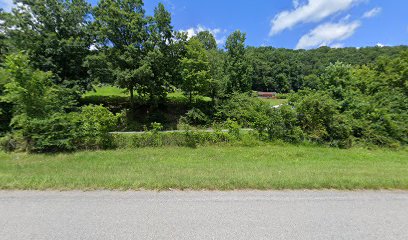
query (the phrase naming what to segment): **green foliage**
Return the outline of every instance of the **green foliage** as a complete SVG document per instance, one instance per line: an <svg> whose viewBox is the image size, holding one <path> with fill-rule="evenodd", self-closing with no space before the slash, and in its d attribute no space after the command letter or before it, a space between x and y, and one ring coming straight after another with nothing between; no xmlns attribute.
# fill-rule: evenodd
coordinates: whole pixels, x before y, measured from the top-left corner
<svg viewBox="0 0 408 240"><path fill-rule="evenodd" d="M83 67L84 60L89 53L89 49L92 42L89 26L90 19L89 15L91 7L87 1L83 0L16 0L17 4L11 16L6 21L5 33L13 48L18 50L27 52L34 67L44 71L52 71L54 75L52 79L54 83L78 90L85 90L89 85L87 74L87 69Z"/></svg>
<svg viewBox="0 0 408 240"><path fill-rule="evenodd" d="M211 97L212 100L215 104L216 99L223 98L227 95L228 78L224 70L225 68L226 56L222 51L218 50L208 50L207 53L209 65L209 71L210 77L208 86L206 90L206 95Z"/></svg>
<svg viewBox="0 0 408 240"><path fill-rule="evenodd" d="M229 131L228 140L245 139L239 130L239 126L255 128L257 137L263 140L293 142L309 141L343 148L358 144L397 147L408 144L408 51L406 46L377 48L357 48L334 49L326 47L306 51L245 46L246 34L239 31L233 32L226 41L226 51L217 48L217 42L209 31L201 32L189 40L186 33L174 31L170 14L160 2L154 10L152 16L146 16L143 0L101 0L93 10L86 0L18 0L12 13L0 12L0 71L0 135L4 137L1 144L7 148L50 152L68 150L109 148L112 140L108 132L113 129L140 130L144 125L159 122L164 126L155 125L137 144L145 146L165 144L159 135L160 129L174 129L179 119L190 125L207 125L212 122L225 123ZM181 145L196 146L204 142L219 141L212 134L206 135L189 129L180 139ZM278 92L277 99L258 99L250 94L254 91ZM118 88L101 88L80 98L80 94L100 83L115 84Z"/></svg>
<svg viewBox="0 0 408 240"><path fill-rule="evenodd" d="M393 59L397 58L402 52L408 50L408 46L399 46L395 47L376 47L354 48L334 48L322 47L317 49L307 50L301 50L281 49L270 47L248 47L246 50L246 55L251 66L252 70L251 78L253 85L253 90L262 91L286 92L288 85L290 90L297 91L305 88L320 89L320 76L330 64L337 62L341 62L347 65L349 64L353 66L366 65L370 66L376 64L376 60L382 56ZM285 86L282 90L281 86Z"/></svg>
<svg viewBox="0 0 408 240"><path fill-rule="evenodd" d="M110 132L116 129L122 116L121 114L113 115L109 110L102 106L93 106L91 105L82 107L80 112L76 114L73 120L77 125L74 133L75 139L75 146L79 149L104 149L112 147L112 141Z"/></svg>
<svg viewBox="0 0 408 240"><path fill-rule="evenodd" d="M156 147L171 146L188 147L195 148L201 146L219 144L232 143L236 142L238 143L236 139L227 132L222 132L218 131L212 132L207 132L194 130L190 127L186 127L183 131L179 132L158 132L151 130L145 132L141 134L114 134L112 135L114 146L117 148L133 148Z"/></svg>
<svg viewBox="0 0 408 240"><path fill-rule="evenodd" d="M10 20L8 19L11 17L9 13L4 12L3 9L0 8L0 62L1 64L4 60L4 58L8 52L10 47L10 45L8 37L6 33L7 24L5 23Z"/></svg>
<svg viewBox="0 0 408 240"><path fill-rule="evenodd" d="M230 119L228 119L225 124L227 126L229 135L235 139L237 140L241 140L242 139L241 132L241 127L237 122Z"/></svg>
<svg viewBox="0 0 408 240"><path fill-rule="evenodd" d="M195 36L192 38L199 40L204 46L207 51L214 50L218 49L217 48L217 44L216 40L214 36L211 32L207 30L208 31L202 31L200 32Z"/></svg>
<svg viewBox="0 0 408 240"><path fill-rule="evenodd" d="M15 148L36 152L44 152L67 151L78 149L89 149L104 148L108 147L109 141L109 137L108 132L117 126L118 116L115 116L102 106L86 106L82 108L80 112L73 112L74 107L74 103L71 98L72 94L52 83L52 74L32 69L27 56L19 54L17 55L10 55L6 60L6 67L4 71L6 75L7 82L4 86L4 93L0 100L13 104L11 126L13 130L13 136L9 138L9 142L15 141L19 142Z"/></svg>
<svg viewBox="0 0 408 240"><path fill-rule="evenodd" d="M8 56L6 60L4 73L5 73L7 83L4 86L4 93L0 100L13 105L11 124L12 129L25 143L20 145L25 146L29 151L31 147L34 150L40 148L39 145L44 145L46 149L51 145L53 140L64 131L65 125L65 111L73 107L73 102L68 92L53 84L51 80L53 74L32 69L27 56L20 54ZM70 148L64 140L55 142L55 145ZM65 135L60 137L65 140ZM47 127L52 127L52 129L47 129ZM56 131L51 133L47 131Z"/></svg>
<svg viewBox="0 0 408 240"><path fill-rule="evenodd" d="M130 93L132 103L133 101L133 91L138 88L138 83L141 83L144 78L149 78L153 73L148 61L142 61L145 54L143 51L143 45L147 39L148 35L146 27L147 21L143 7L143 2L139 0L119 1L111 0L103 0L98 3L94 10L95 21L94 26L96 35L99 45L103 46L102 50L99 54L87 59L90 65L95 65L91 62L101 62L105 61L106 66L106 75L111 76L120 87L127 89ZM99 77L99 73L94 73L99 69L91 69L91 76L95 76Z"/></svg>
<svg viewBox="0 0 408 240"><path fill-rule="evenodd" d="M68 92L53 84L51 80L53 75L49 72L43 72L39 70L35 70L31 67L27 56L22 54L7 56L4 70L6 82L4 86L4 93L0 100L12 105L12 112L11 126L14 133L9 142L19 142L13 147L18 149L32 151L69 150L73 148L68 136L70 129L70 115L65 112L73 107L73 102Z"/></svg>
<svg viewBox="0 0 408 240"><path fill-rule="evenodd" d="M31 152L50 152L71 151L79 149L75 143L75 137L77 129L73 121L75 114L69 114L55 113L46 118L37 118L27 119L25 123L26 125L21 133L25 141L21 145L26 147L24 150Z"/></svg>
<svg viewBox="0 0 408 240"><path fill-rule="evenodd" d="M226 42L227 56L227 64L226 69L228 78L227 93L231 93L235 92L242 93L251 91L252 86L251 79L251 69L246 58L245 50L245 46L246 34L239 31L235 31L228 37Z"/></svg>
<svg viewBox="0 0 408 240"><path fill-rule="evenodd" d="M181 68L181 75L184 80L182 86L181 84L181 89L188 94L190 102L191 103L194 95L196 94L205 93L209 86L210 82L209 65L208 58L205 51L204 45L198 40L193 38L188 43L186 46L186 53L185 57L180 60Z"/></svg>
<svg viewBox="0 0 408 240"><path fill-rule="evenodd" d="M277 140L281 140L292 143L298 143L304 140L304 134L298 123L297 112L290 106L286 105L279 108L272 109L268 116L269 117L257 122L256 127L259 134L261 138L271 141Z"/></svg>
<svg viewBox="0 0 408 240"><path fill-rule="evenodd" d="M351 134L351 129L345 118L341 116L339 111L340 105L325 92L319 91L316 92L302 91L296 96L292 96L290 100L293 104L298 116L299 125L310 140L322 143L326 142L341 141L349 141Z"/></svg>
<svg viewBox="0 0 408 240"><path fill-rule="evenodd" d="M98 79L107 79L112 78L119 87L129 90L132 105L134 103L133 92L136 91L141 96L147 96L154 103L164 98L172 85L179 74L178 60L182 50L178 43L184 43L186 37L175 34L171 25L171 17L170 13L166 11L163 4L159 4L155 10L153 17L145 16L145 11L143 7L143 1L139 0L128 0L124 1L106 0L102 0L98 4L94 11L94 15L95 19L94 26L100 51L99 53L88 58L88 66L94 66L98 64L97 62L105 62L101 67L104 68L101 75L99 68L91 69L91 75Z"/></svg>
<svg viewBox="0 0 408 240"><path fill-rule="evenodd" d="M253 127L258 123L266 119L270 110L271 110L269 104L265 103L259 99L253 97L247 94L233 94L231 98L223 102L217 107L217 111L215 115L219 121L224 121L228 119L234 120L242 126L247 127Z"/></svg>
<svg viewBox="0 0 408 240"><path fill-rule="evenodd" d="M406 72L408 59L404 53L399 57L391 59L382 57L373 67L363 66L354 68L350 65L339 63L333 64L327 67L320 77L314 76L319 84L315 84L319 91L302 91L292 95L290 102L297 111L300 125L310 140L321 142L329 142L332 146L348 147L354 143L372 144L391 147L397 147L402 144L406 144L408 138L407 111L408 107L406 87Z"/></svg>
<svg viewBox="0 0 408 240"><path fill-rule="evenodd" d="M181 118L181 122L186 123L192 125L204 125L208 124L210 120L208 116L199 109L198 108L194 108L190 110Z"/></svg>
<svg viewBox="0 0 408 240"><path fill-rule="evenodd" d="M63 111L66 109L71 107L72 102L66 94L65 90L58 87L52 83L52 72L45 72L31 68L30 63L26 55L20 54L7 56L5 67L6 84L4 84L4 95L0 98L4 102L8 102L13 104L14 119L13 121L16 127L22 127L18 119L31 118L42 118L46 117L53 112Z"/></svg>

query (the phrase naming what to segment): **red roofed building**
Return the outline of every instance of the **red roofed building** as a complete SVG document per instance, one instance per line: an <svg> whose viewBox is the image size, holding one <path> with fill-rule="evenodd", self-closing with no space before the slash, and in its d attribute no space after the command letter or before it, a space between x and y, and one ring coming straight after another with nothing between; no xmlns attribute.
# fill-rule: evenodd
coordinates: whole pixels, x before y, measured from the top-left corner
<svg viewBox="0 0 408 240"><path fill-rule="evenodd" d="M257 92L258 96L262 98L275 98L277 97L277 93L275 92Z"/></svg>

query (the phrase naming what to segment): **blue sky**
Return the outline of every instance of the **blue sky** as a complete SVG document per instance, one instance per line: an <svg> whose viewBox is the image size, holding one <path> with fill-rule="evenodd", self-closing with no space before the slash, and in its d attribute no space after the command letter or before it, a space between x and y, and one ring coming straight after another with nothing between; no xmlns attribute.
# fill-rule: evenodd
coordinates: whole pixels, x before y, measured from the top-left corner
<svg viewBox="0 0 408 240"><path fill-rule="evenodd" d="M163 2L173 16L173 24L177 30L183 30L193 35L202 30L211 30L216 36L217 42L222 46L228 34L237 29L247 33L247 45L256 46L268 46L290 48L313 48L321 46L342 47L352 46L357 47L380 45L408 45L408 18L406 14L408 7L408 0L250 0L150 0L145 2L147 13L151 14L158 2ZM9 8L11 0L0 0L0 7ZM96 4L98 0L89 0L92 4Z"/></svg>

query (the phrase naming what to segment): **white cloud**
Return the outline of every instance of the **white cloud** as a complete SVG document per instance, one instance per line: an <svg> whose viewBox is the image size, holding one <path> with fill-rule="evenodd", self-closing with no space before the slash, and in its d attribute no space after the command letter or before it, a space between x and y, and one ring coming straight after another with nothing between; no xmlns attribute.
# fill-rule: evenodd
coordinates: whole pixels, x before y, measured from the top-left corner
<svg viewBox="0 0 408 240"><path fill-rule="evenodd" d="M0 0L0 8L4 8L2 9L7 12L11 11L12 7L14 6L13 1L14 0Z"/></svg>
<svg viewBox="0 0 408 240"><path fill-rule="evenodd" d="M324 46L329 46L334 43L333 47L334 46L339 45L338 41L344 40L352 36L355 32L362 24L358 21L354 21L349 23L345 22L333 23L327 23L320 25L301 38L297 44L296 49L307 49L315 47Z"/></svg>
<svg viewBox="0 0 408 240"><path fill-rule="evenodd" d="M377 7L372 9L371 10L364 13L363 18L371 18L376 16L381 13L382 9L383 8Z"/></svg>
<svg viewBox="0 0 408 240"><path fill-rule="evenodd" d="M186 30L181 30L182 32L186 32L188 37L189 38L190 38L197 35L199 32L208 31L213 34L215 38L218 45L225 43L226 39L225 32L226 34L226 30L224 30L217 28L212 29L201 25L197 25L197 27L190 28Z"/></svg>
<svg viewBox="0 0 408 240"><path fill-rule="evenodd" d="M345 45L341 43L337 43L330 46L332 48L343 48L344 46Z"/></svg>
<svg viewBox="0 0 408 240"><path fill-rule="evenodd" d="M387 46L381 43L377 43L376 46L381 48Z"/></svg>
<svg viewBox="0 0 408 240"><path fill-rule="evenodd" d="M347 10L355 4L364 0L310 0L305 4L300 4L300 2L295 0L293 2L295 9L291 11L285 11L278 13L275 17L271 22L271 28L269 36L272 36L287 29L289 29L300 23L318 22L336 13Z"/></svg>

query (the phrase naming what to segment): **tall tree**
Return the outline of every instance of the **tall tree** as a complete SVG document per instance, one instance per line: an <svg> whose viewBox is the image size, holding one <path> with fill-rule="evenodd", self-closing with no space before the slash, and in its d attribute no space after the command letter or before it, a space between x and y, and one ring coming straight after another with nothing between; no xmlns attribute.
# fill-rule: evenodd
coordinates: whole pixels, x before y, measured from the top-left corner
<svg viewBox="0 0 408 240"><path fill-rule="evenodd" d="M204 46L206 50L213 50L217 49L217 44L216 40L214 36L211 32L207 30L208 31L204 31L200 32L195 36L192 38L197 38Z"/></svg>
<svg viewBox="0 0 408 240"><path fill-rule="evenodd" d="M179 43L179 39L175 35L171 21L172 20L170 12L167 11L162 3L159 3L157 7L155 8L153 17L149 17L149 35L147 47L148 52L146 57L150 63L153 73L153 77L149 79L146 79L146 86L143 93L149 96L150 102L154 104L164 99L170 90L171 86L175 85L175 81L179 76L178 69L180 54L175 46Z"/></svg>
<svg viewBox="0 0 408 240"><path fill-rule="evenodd" d="M91 41L88 29L90 21L89 13L91 8L89 3L85 0L16 0L16 6L12 12L12 16L6 22L6 34L15 49L19 51L26 51L29 55L32 64L37 68L44 71L52 71L54 74L54 82L60 84L81 89L85 89L88 85L87 78L87 70L83 66L84 61L89 52Z"/></svg>
<svg viewBox="0 0 408 240"><path fill-rule="evenodd" d="M198 40L193 38L188 43L186 47L187 51L186 56L180 60L182 68L182 75L183 79L182 90L188 94L190 103L192 103L193 95L200 93L204 93L209 86L210 78L210 69L209 64L204 45Z"/></svg>
<svg viewBox="0 0 408 240"><path fill-rule="evenodd" d="M210 79L209 86L207 89L206 96L210 96L214 104L217 98L223 98L225 94L226 85L227 81L227 76L224 71L225 63L225 53L221 50L214 49L207 51L208 58L210 74L211 78Z"/></svg>
<svg viewBox="0 0 408 240"><path fill-rule="evenodd" d="M107 69L117 84L121 87L125 88L129 91L132 105L134 104L134 91L143 89L143 81L147 78L151 78L153 74L149 61L144 59L145 53L145 45L148 38L148 30L147 28L148 20L145 16L144 4L142 0L101 0L94 10L94 26L96 30L97 47L101 50L101 54L91 59L93 61L105 60Z"/></svg>
<svg viewBox="0 0 408 240"><path fill-rule="evenodd" d="M91 66L96 66L101 60L105 61L103 74L106 76L100 76L99 68L95 68L90 75L102 78L112 77L119 86L127 89L130 93L132 105L134 104L134 92L136 91L139 96L147 97L152 104L156 104L160 100L165 98L167 93L178 77L180 50L178 44L183 41L176 37L171 24L171 15L161 3L155 8L153 16L146 16L142 0L102 0L94 10L97 47L101 50L97 56L93 56L88 59Z"/></svg>
<svg viewBox="0 0 408 240"><path fill-rule="evenodd" d="M5 13L0 7L0 63L3 62L4 59L3 59L6 54L8 51L8 47L6 31L6 22L9 14Z"/></svg>
<svg viewBox="0 0 408 240"><path fill-rule="evenodd" d="M250 67L247 60L246 61L245 46L246 34L239 31L236 31L228 37L226 44L227 54L227 68L226 68L228 76L228 85L227 92L231 93L234 92L247 92L251 90L252 85L250 77Z"/></svg>

